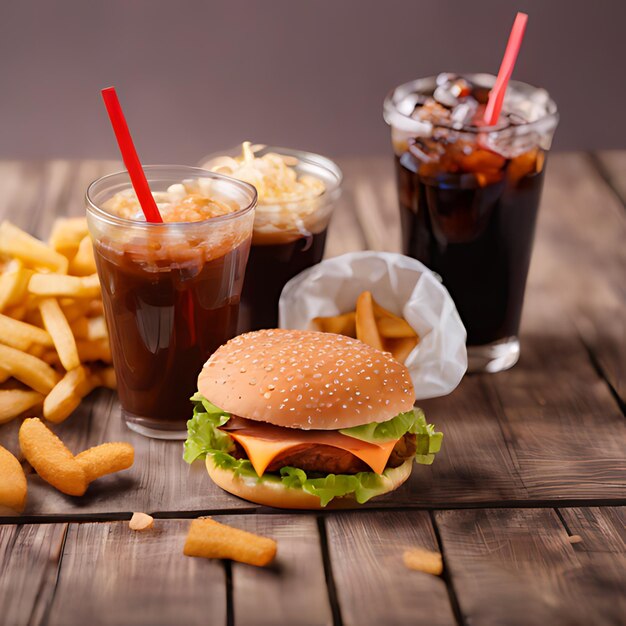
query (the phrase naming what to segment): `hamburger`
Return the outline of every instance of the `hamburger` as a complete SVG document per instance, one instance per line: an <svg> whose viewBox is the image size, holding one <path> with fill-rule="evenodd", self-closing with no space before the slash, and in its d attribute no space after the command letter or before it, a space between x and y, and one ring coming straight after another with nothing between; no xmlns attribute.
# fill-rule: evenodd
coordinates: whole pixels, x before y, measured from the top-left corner
<svg viewBox="0 0 626 626"><path fill-rule="evenodd" d="M206 363L198 377L198 391L191 399L194 404L193 418L189 421L184 457L188 463L204 457L209 475L216 484L230 493L259 504L282 508L310 509L366 502L372 498L397 489L410 475L414 463L431 464L441 445L442 435L426 422L422 411L414 408L414 390L407 368L392 357L355 339L329 333L275 329L252 332L238 336L219 348Z"/></svg>

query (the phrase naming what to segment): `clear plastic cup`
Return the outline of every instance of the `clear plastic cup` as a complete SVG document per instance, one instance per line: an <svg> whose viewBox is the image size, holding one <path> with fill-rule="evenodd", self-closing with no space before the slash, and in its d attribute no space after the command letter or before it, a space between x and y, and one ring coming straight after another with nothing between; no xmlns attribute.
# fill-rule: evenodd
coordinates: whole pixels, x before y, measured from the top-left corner
<svg viewBox="0 0 626 626"><path fill-rule="evenodd" d="M209 356L221 345L236 334L240 296L252 235L256 191L251 185L195 167L163 165L144 168L152 192L166 191L170 185L191 179L201 182L212 198L236 205L234 212L202 221L156 224L122 218L103 207L106 201L119 192L132 187L126 171L99 178L88 187L86 198L88 224L93 242L123 417L130 429L155 438L182 439L186 434L186 423L191 413L190 397L196 390L198 373Z"/></svg>
<svg viewBox="0 0 626 626"><path fill-rule="evenodd" d="M342 172L332 160L314 153L269 146L264 146L255 152L257 158L269 153L278 154L285 158L298 176L312 176L322 181L326 190L318 196L299 200L267 201L261 196L257 205L251 251L242 294L239 332L278 327L278 302L283 288L288 281L302 271L320 262L324 254L328 226L335 206L341 192ZM241 146L207 156L203 161L203 166L208 167L219 157L238 157L241 153Z"/></svg>
<svg viewBox="0 0 626 626"><path fill-rule="evenodd" d="M439 274L454 300L468 333L469 370L494 372L509 368L518 361L520 348L518 336L525 288L548 152L558 121L557 106L546 91L518 81L509 82L501 119L495 127L472 126L478 110L473 102L462 95L468 83L474 86L478 103L484 103L495 80L494 75L470 74L451 78L446 75L428 77L400 85L389 94L384 103L384 117L391 128L402 226L403 252L419 260ZM440 104L448 98L454 115L450 117L438 105L424 106L438 87Z"/></svg>

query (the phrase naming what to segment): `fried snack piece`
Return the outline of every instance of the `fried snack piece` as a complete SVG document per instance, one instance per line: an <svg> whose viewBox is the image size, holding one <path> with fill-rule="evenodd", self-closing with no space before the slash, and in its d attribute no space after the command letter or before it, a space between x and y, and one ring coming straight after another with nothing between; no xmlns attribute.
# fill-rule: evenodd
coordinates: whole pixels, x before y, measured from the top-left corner
<svg viewBox="0 0 626 626"><path fill-rule="evenodd" d="M377 320L377 325L381 336L385 338L416 338L417 334L409 324L403 318L396 316L375 303L375 313Z"/></svg>
<svg viewBox="0 0 626 626"><path fill-rule="evenodd" d="M401 363L404 363L412 351L418 343L417 337L403 337L405 338L389 339L387 338L383 339L383 343L384 349L392 354L395 359Z"/></svg>
<svg viewBox="0 0 626 626"><path fill-rule="evenodd" d="M49 347L53 345L51 337L47 331L34 325L23 322L2 314L0 314L0 342L4 344L22 351L28 351L34 344Z"/></svg>
<svg viewBox="0 0 626 626"><path fill-rule="evenodd" d="M86 474L81 465L58 437L37 418L27 418L23 423L19 431L19 442L23 455L40 477L60 491L68 495L79 496L84 494L88 485Z"/></svg>
<svg viewBox="0 0 626 626"><path fill-rule="evenodd" d="M19 513L22 512L25 506L27 495L27 481L22 467L17 458L0 445L0 512L3 506L11 509Z"/></svg>
<svg viewBox="0 0 626 626"><path fill-rule="evenodd" d="M41 393L35 391L19 389L4 389L0 391L0 424L10 421L24 412L41 403L44 397Z"/></svg>
<svg viewBox="0 0 626 626"><path fill-rule="evenodd" d="M61 363L66 370L72 370L80 366L80 361L76 341L69 324L58 302L55 298L44 298L39 303L39 309L44 324L53 341Z"/></svg>
<svg viewBox="0 0 626 626"><path fill-rule="evenodd" d="M94 368L92 375L92 377L94 380L94 386L100 386L115 390L117 387L115 371L113 367L103 367L101 368Z"/></svg>
<svg viewBox="0 0 626 626"><path fill-rule="evenodd" d="M87 235L80 241L76 253L70 262L69 269L69 273L76 276L88 276L96 273L96 267L92 241L89 235Z"/></svg>
<svg viewBox="0 0 626 626"><path fill-rule="evenodd" d="M131 444L120 442L109 442L91 448L79 454L75 457L76 461L80 464L84 471L89 483L102 476L124 470L129 468L133 465L134 459L134 449Z"/></svg>
<svg viewBox="0 0 626 626"><path fill-rule="evenodd" d="M55 222L53 226L49 241L50 246L56 251L71 259L76 255L82 240L88 234L87 219L83 216L78 217L64 218L58 218Z"/></svg>
<svg viewBox="0 0 626 626"><path fill-rule="evenodd" d="M403 557L403 561L406 567L410 569L419 571L434 575L441 575L443 571L443 566L442 557L440 553L427 550L420 548L414 548L404 552Z"/></svg>
<svg viewBox="0 0 626 626"><path fill-rule="evenodd" d="M419 343L419 338L417 334L409 324L402 318L389 311L377 303L370 295L375 322L381 341L382 349L392 354L397 361L404 363L413 349Z"/></svg>
<svg viewBox="0 0 626 626"><path fill-rule="evenodd" d="M59 378L58 374L44 361L36 357L7 346L0 345L0 362L4 370L9 372L12 376L40 393L47 394L54 386Z"/></svg>
<svg viewBox="0 0 626 626"><path fill-rule="evenodd" d="M87 339L90 341L95 341L104 339L108 339L108 330L104 316L101 315L87 320L88 325L87 330Z"/></svg>
<svg viewBox="0 0 626 626"><path fill-rule="evenodd" d="M12 259L7 265L0 276L0 311L4 311L8 308L14 307L22 302L27 292L28 284L33 273L33 270L26 268L21 260L17 259Z"/></svg>
<svg viewBox="0 0 626 626"><path fill-rule="evenodd" d="M102 339L98 340L80 340L76 342L79 356L82 362L89 361L102 361L106 363L111 363L112 359L109 341L106 339Z"/></svg>
<svg viewBox="0 0 626 626"><path fill-rule="evenodd" d="M379 350L383 350L383 346L380 334L377 327L373 306L373 298L371 292L365 291L360 294L357 300L356 307L356 335L359 340Z"/></svg>
<svg viewBox="0 0 626 626"><path fill-rule="evenodd" d="M30 293L40 296L84 298L96 298L101 295L100 286L97 274L81 277L61 274L45 273L34 273L30 280L28 288Z"/></svg>
<svg viewBox="0 0 626 626"><path fill-rule="evenodd" d="M141 512L134 512L130 521L129 522L129 528L134 531L143 531L151 529L154 525L154 518L151 516Z"/></svg>
<svg viewBox="0 0 626 626"><path fill-rule="evenodd" d="M0 253L7 256L16 258L22 261L26 266L34 268L44 268L60 274L66 274L68 267L68 261L66 257L60 254L47 245L8 222L4 221L0 226Z"/></svg>
<svg viewBox="0 0 626 626"><path fill-rule="evenodd" d="M43 415L49 421L55 423L59 423L63 421L77 408L81 401L95 386L89 370L82 365L72 370L68 371L65 375L55 386L46 397L43 404Z"/></svg>
<svg viewBox="0 0 626 626"><path fill-rule="evenodd" d="M349 337L356 338L356 316L355 311L340 315L327 317L317 317L312 320L317 329L322 332L326 332L344 335Z"/></svg>
<svg viewBox="0 0 626 626"><path fill-rule="evenodd" d="M207 558L228 559L257 566L264 566L270 563L275 557L277 545L274 540L221 524L209 518L201 518L192 520L184 547L184 555Z"/></svg>

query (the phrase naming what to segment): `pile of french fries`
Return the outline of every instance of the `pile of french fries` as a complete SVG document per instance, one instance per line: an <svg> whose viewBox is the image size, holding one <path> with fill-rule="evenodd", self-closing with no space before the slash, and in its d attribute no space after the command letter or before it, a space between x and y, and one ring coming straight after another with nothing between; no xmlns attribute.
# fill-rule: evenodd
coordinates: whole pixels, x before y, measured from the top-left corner
<svg viewBox="0 0 626 626"><path fill-rule="evenodd" d="M379 350L390 352L398 362L404 363L412 351L419 342L419 336L406 320L389 311L376 302L370 291L364 291L358 296L354 311L334 316L313 318L313 324L319 331L345 335L359 340Z"/></svg>
<svg viewBox="0 0 626 626"><path fill-rule="evenodd" d="M40 414L50 422L61 423L78 407L83 398L97 386L116 387L115 379L94 256L85 218L60 218L55 222L49 242L43 243L5 220L0 226L0 425L28 411Z"/></svg>

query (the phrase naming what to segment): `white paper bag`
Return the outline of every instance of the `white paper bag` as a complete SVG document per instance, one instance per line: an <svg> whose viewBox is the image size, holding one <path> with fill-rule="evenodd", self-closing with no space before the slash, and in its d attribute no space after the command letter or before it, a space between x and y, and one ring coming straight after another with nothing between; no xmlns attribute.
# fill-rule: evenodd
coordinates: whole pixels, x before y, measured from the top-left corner
<svg viewBox="0 0 626 626"><path fill-rule="evenodd" d="M420 341L406 361L414 385L417 400L445 395L451 392L458 384L467 368L466 332L451 297L434 273L417 260L395 253L364 251L352 253L329 259L302 272L287 283L282 292L279 305L280 327L290 329L311 329L311 319L320 316L332 316L354 310L357 298L362 291L370 290L377 302L397 315L403 316L419 335Z"/></svg>

